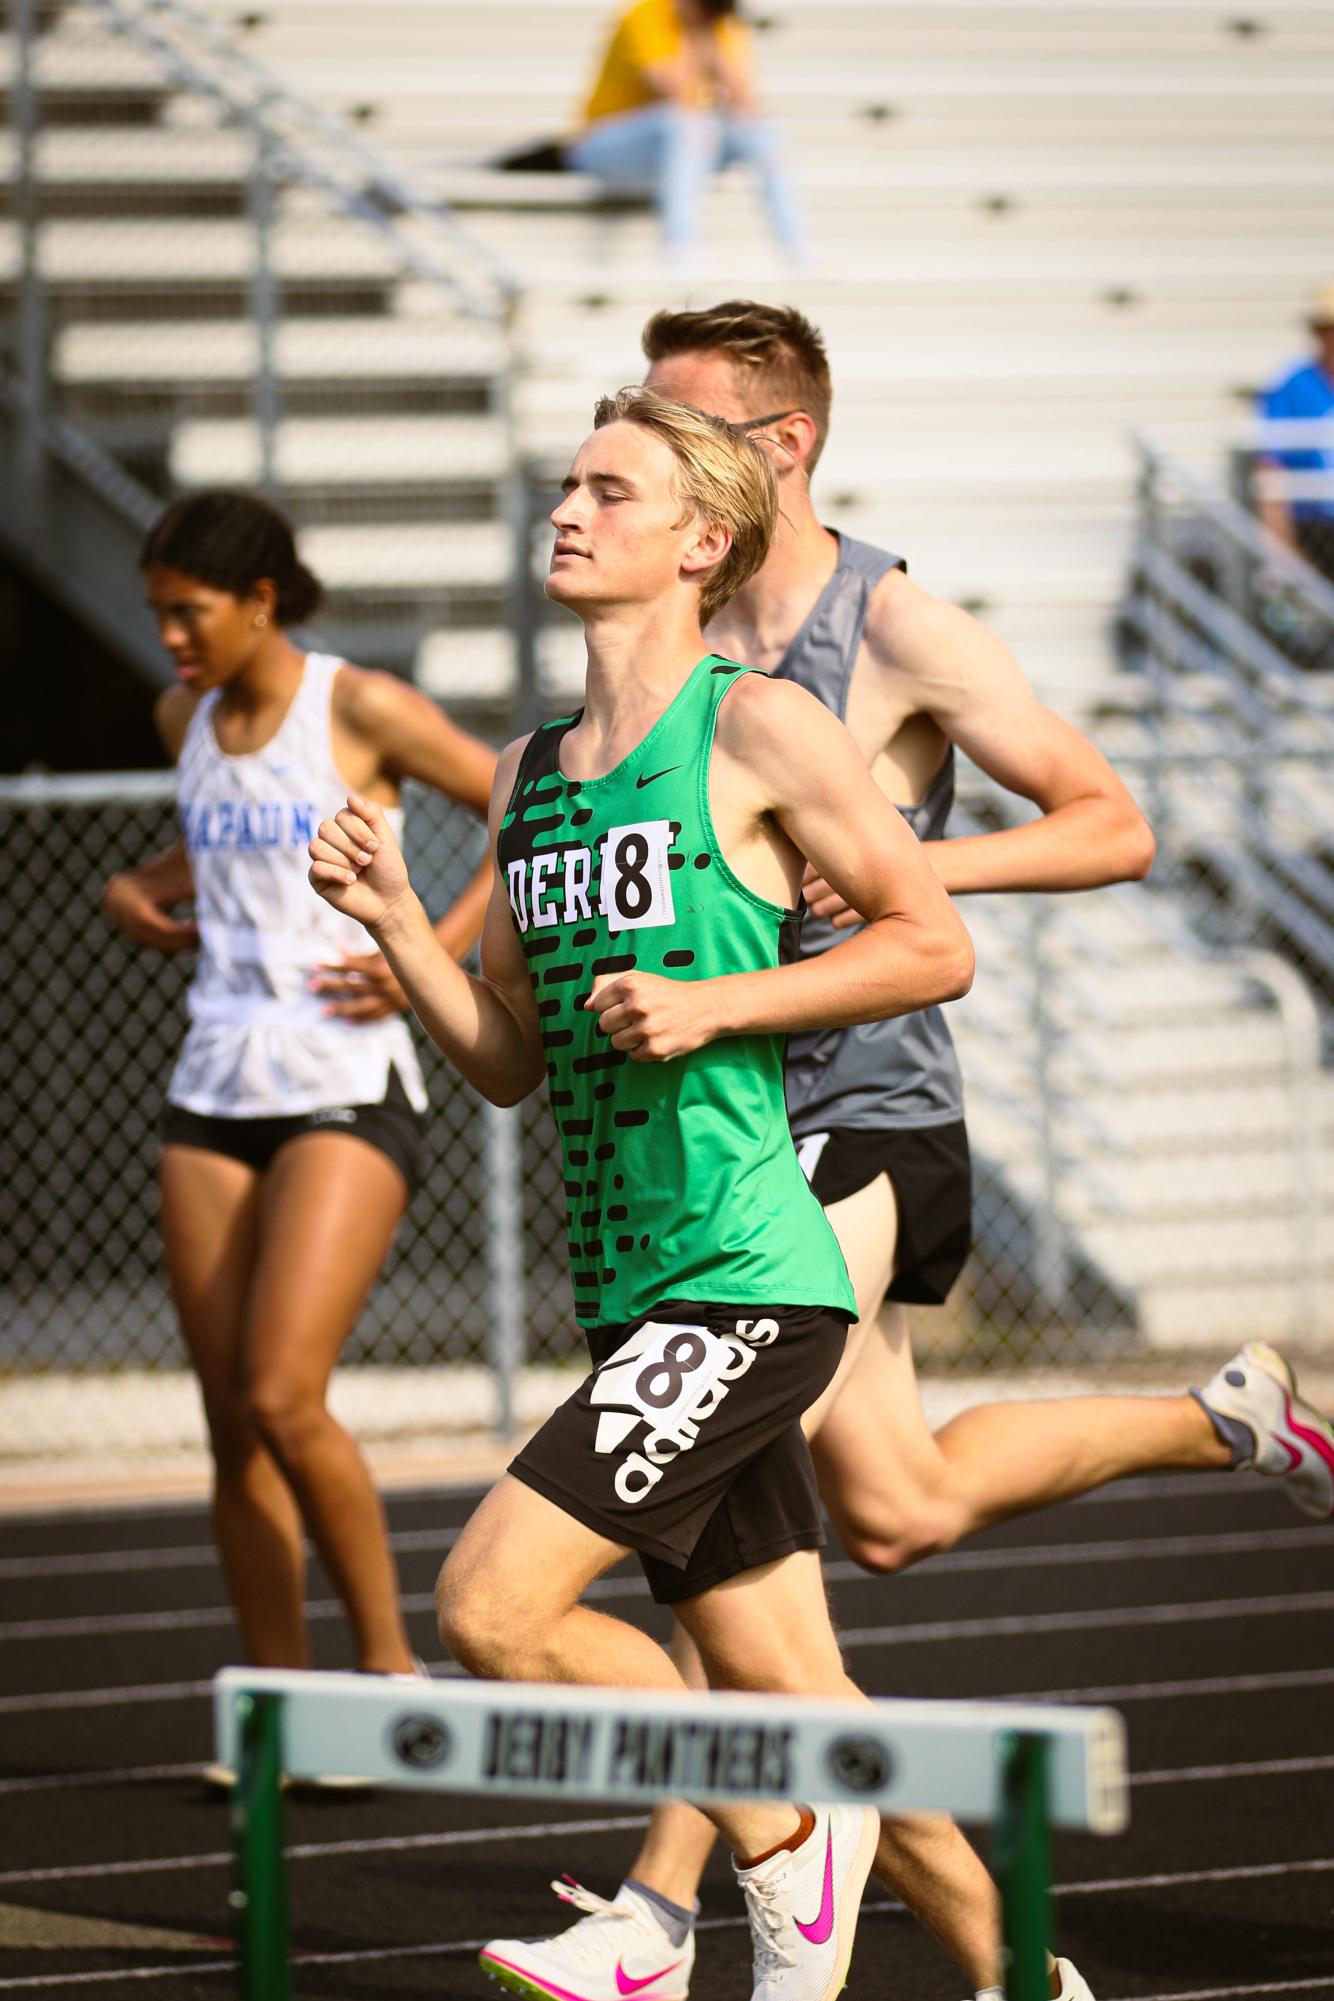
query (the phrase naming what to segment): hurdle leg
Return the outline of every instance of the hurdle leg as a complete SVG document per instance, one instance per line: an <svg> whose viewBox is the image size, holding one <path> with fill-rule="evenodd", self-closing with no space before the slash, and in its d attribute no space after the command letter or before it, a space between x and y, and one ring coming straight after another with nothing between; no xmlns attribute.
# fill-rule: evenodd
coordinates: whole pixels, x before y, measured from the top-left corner
<svg viewBox="0 0 1334 2001"><path fill-rule="evenodd" d="M239 1989L244 2001L292 2001L281 1793L282 1755L282 1696L244 1693L237 1698L239 1745L237 1779L231 1814L235 1885L231 1899L239 1931Z"/></svg>
<svg viewBox="0 0 1334 2001"><path fill-rule="evenodd" d="M1048 1746L1044 1737L1018 1733L1006 1740L1001 1753L1001 1801L994 1834L995 1871L1001 1892L1005 1949L1005 1989L1007 2001L1049 2001L1050 1987L1047 1960L1049 1933L1049 1840L1046 1774Z"/></svg>

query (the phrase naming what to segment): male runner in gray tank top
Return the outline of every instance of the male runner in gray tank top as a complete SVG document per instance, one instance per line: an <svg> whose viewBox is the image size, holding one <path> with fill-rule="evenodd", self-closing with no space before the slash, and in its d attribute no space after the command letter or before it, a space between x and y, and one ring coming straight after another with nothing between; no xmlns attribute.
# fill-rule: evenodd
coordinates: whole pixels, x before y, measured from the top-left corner
<svg viewBox="0 0 1334 2001"><path fill-rule="evenodd" d="M1200 1393L996 1403L968 1410L933 1435L921 1410L905 1307L942 1302L966 1261L971 1241L971 1187L960 1072L944 1017L935 1009L851 1029L791 1038L786 1088L793 1139L846 1257L860 1312L837 1377L806 1419L823 1499L846 1551L869 1570L896 1571L988 1525L1143 1470L1246 1467L1279 1475L1305 1513L1334 1514L1334 1430L1292 1393L1288 1365L1261 1343L1228 1360ZM809 482L827 435L832 387L821 334L797 311L741 300L701 311L657 313L643 331L650 386L770 439L782 497L780 532L763 566L707 630L716 651L806 686L850 728L879 783L923 840L949 893L1086 889L1148 874L1154 839L1130 795L1095 746L1038 700L1009 650L977 620L912 583L902 559L825 528L813 508ZM695 1892L715 1836L710 1824L688 1806L661 1807L614 1904L579 1890L581 1922L539 1948L525 1992L549 1993L553 1969L579 2001L616 2001L612 1975L628 1932L657 1923L686 1955L640 2001L680 2001L687 1989ZM875 1872L948 1947L979 1996L1001 1996L998 1917L991 1882L957 1828L940 1821L908 1838L885 1826ZM1038 806L1041 817L1016 829L948 839L955 745L994 780ZM802 954L821 953L859 921L821 879L807 880ZM1062 1959L1051 1984L1060 2001L1092 2001L1085 1981Z"/></svg>

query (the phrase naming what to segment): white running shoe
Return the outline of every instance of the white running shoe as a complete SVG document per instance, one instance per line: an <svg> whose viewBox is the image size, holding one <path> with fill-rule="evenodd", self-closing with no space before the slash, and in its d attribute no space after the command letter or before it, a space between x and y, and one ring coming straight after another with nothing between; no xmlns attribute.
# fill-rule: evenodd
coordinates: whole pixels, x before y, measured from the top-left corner
<svg viewBox="0 0 1334 2001"><path fill-rule="evenodd" d="M1094 2001L1091 1991L1083 1977L1068 1959L1056 1958L1055 1969L1060 1979L1059 2001Z"/></svg>
<svg viewBox="0 0 1334 2001"><path fill-rule="evenodd" d="M1065 1959L1052 1959L1052 1975L1060 1981L1059 1993L1055 2001L1095 2001L1086 1982L1071 1962ZM977 1991L973 2001L1005 2001L1005 1990L999 1986Z"/></svg>
<svg viewBox="0 0 1334 2001"><path fill-rule="evenodd" d="M1250 1342L1219 1369L1202 1390L1192 1392L1206 1410L1242 1426L1252 1445L1248 1453L1240 1440L1235 1466L1280 1478L1291 1500L1304 1513L1319 1519L1334 1518L1334 1426L1298 1395L1294 1374L1287 1362L1268 1343Z"/></svg>
<svg viewBox="0 0 1334 2001"><path fill-rule="evenodd" d="M1095 2001L1086 1982L1071 1962L1065 1959L1052 1959L1051 1964L1052 1972L1050 1977L1058 1978L1060 1985L1056 2001ZM999 1986L978 1991L973 2001L1005 2001L1005 1990Z"/></svg>
<svg viewBox="0 0 1334 2001"><path fill-rule="evenodd" d="M753 2001L833 2001L845 1983L863 1890L876 1850L881 1822L874 1809L836 1806L815 1812L815 1828L796 1851L786 1849L749 1869L735 1869L745 1895L753 1945Z"/></svg>
<svg viewBox="0 0 1334 2001"><path fill-rule="evenodd" d="M535 1941L494 1939L479 1954L480 1967L503 1986L520 1995L570 2001L685 2001L695 1952L693 1933L679 1946L674 1946L648 1901L624 1884L610 1903L568 1878L550 1885L559 1897L585 1914L571 1927L551 1938Z"/></svg>
<svg viewBox="0 0 1334 2001"><path fill-rule="evenodd" d="M348 1775L326 1774L294 1779L284 1772L279 1775L279 1790L336 1792L350 1795L369 1794L378 1789L373 1778ZM212 1792L229 1793L237 1786L237 1775L234 1769L221 1763L207 1763L200 1768L199 1776L205 1787Z"/></svg>

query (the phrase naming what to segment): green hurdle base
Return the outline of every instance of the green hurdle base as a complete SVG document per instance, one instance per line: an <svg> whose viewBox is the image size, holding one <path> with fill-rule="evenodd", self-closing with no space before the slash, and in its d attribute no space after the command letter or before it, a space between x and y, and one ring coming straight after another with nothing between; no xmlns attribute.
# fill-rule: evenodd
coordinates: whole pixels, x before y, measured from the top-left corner
<svg viewBox="0 0 1334 2001"><path fill-rule="evenodd" d="M1002 1797L993 1840L993 1871L1001 1893L1007 2001L1049 2001L1049 1827L1047 1807L1047 1743L1041 1736L1016 1733L1002 1748Z"/></svg>
<svg viewBox="0 0 1334 2001"><path fill-rule="evenodd" d="M231 1814L235 1884L230 1898L238 1929L240 1993L249 2001L292 2001L282 1794L282 1696L258 1692L237 1697L240 1749Z"/></svg>
<svg viewBox="0 0 1334 2001"><path fill-rule="evenodd" d="M256 1692L238 1695L239 1761L231 1816L235 1884L231 1901L237 1924L239 1948L239 1992L243 2001L292 2001L282 1795L282 1695ZM993 1870L1002 1896L1006 2001L1049 2001L1049 1827L1047 1805L1047 1743L1041 1735L1017 1732L1002 1744L1001 1799L993 1837Z"/></svg>

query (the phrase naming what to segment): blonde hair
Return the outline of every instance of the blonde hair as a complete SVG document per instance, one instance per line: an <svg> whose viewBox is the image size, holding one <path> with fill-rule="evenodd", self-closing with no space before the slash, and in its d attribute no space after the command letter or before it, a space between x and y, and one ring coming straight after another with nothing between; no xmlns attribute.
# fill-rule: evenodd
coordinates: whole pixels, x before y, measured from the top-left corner
<svg viewBox="0 0 1334 2001"><path fill-rule="evenodd" d="M619 421L637 424L665 441L677 461L676 488L688 511L682 519L722 525L731 535L731 545L721 562L704 577L700 602L700 625L705 628L763 564L773 540L779 512L779 485L767 451L742 430L688 405L671 402L643 385L631 385L599 400L594 410L594 429Z"/></svg>

